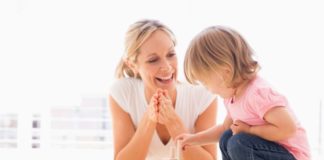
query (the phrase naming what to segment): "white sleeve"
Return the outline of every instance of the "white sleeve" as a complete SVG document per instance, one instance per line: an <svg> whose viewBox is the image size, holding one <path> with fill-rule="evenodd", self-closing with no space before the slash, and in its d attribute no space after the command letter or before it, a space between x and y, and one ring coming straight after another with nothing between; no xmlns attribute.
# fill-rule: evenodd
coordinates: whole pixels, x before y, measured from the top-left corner
<svg viewBox="0 0 324 160"><path fill-rule="evenodd" d="M131 96L131 91L130 93L131 87L130 89L131 85L127 79L120 79L113 83L109 90L109 94L125 112L129 113L129 105L128 103Z"/></svg>
<svg viewBox="0 0 324 160"><path fill-rule="evenodd" d="M203 87L201 86L199 86L199 87L195 93L196 93L195 97L197 97L198 103L196 110L197 108L197 111L198 115L202 114L216 98L216 95L213 94L209 91Z"/></svg>

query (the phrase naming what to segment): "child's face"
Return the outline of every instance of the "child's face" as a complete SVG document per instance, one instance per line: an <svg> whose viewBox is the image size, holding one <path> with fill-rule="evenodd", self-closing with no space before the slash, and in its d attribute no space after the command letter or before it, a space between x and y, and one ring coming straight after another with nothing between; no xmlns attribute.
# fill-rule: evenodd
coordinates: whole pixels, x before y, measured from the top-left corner
<svg viewBox="0 0 324 160"><path fill-rule="evenodd" d="M228 98L232 96L233 90L232 88L227 87L226 82L224 77L227 77L227 73L225 72L218 72L220 73L216 73L210 74L208 79L202 81L203 85L210 91L213 93L218 95L224 98Z"/></svg>

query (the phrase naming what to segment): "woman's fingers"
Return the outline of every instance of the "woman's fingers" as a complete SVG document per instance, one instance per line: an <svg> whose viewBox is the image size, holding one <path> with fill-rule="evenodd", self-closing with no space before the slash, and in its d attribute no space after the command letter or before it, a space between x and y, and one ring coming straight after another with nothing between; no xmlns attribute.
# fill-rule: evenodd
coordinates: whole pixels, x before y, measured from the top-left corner
<svg viewBox="0 0 324 160"><path fill-rule="evenodd" d="M167 90L163 90L163 94L167 99L171 99L169 95Z"/></svg>
<svg viewBox="0 0 324 160"><path fill-rule="evenodd" d="M159 108L159 102L158 97L159 99L159 95L160 94L157 93L153 94L153 95L150 100L150 104L149 104L147 109L148 109L149 116L152 121L157 122L158 122L158 118Z"/></svg>

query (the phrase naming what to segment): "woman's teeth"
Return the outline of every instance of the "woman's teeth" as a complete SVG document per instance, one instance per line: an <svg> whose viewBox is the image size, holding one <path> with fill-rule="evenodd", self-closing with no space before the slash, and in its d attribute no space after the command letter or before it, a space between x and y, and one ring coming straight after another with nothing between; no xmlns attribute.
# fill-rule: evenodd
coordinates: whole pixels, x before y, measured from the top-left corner
<svg viewBox="0 0 324 160"><path fill-rule="evenodd" d="M172 79L173 75L171 75L167 77L158 77L157 79L161 81L167 81Z"/></svg>
<svg viewBox="0 0 324 160"><path fill-rule="evenodd" d="M161 77L160 79L164 80L168 80L172 78L172 75L168 77Z"/></svg>

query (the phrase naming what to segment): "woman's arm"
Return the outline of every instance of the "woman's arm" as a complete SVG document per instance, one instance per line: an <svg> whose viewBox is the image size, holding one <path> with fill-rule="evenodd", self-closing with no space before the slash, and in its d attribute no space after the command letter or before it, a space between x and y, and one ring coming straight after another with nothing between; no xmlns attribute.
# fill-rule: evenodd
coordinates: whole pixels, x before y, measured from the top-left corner
<svg viewBox="0 0 324 160"><path fill-rule="evenodd" d="M129 114L122 110L120 106L116 103L114 99L110 95L109 100L111 110L113 127L114 143L114 160L128 160L132 159L141 160L145 160L151 140L156 126L156 122L154 122L150 116L150 112L146 112L143 117L139 124L136 130L129 115Z"/></svg>

